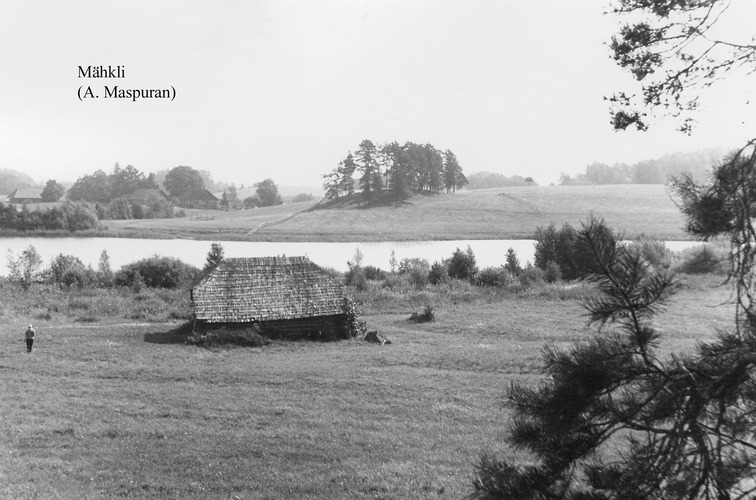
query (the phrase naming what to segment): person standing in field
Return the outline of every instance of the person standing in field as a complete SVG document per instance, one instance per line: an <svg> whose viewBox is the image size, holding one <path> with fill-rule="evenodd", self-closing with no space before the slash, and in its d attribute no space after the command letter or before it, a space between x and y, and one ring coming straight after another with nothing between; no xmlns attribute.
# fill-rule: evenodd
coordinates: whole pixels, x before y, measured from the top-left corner
<svg viewBox="0 0 756 500"><path fill-rule="evenodd" d="M31 323L29 325L25 333L26 342L27 348L27 352L31 354L32 350L35 334L36 333Z"/></svg>

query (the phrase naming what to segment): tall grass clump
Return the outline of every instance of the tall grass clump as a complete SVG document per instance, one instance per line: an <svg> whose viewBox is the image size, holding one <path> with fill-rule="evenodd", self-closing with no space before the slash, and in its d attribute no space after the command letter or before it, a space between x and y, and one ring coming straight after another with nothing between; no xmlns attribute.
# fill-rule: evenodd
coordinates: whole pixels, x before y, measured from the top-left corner
<svg viewBox="0 0 756 500"><path fill-rule="evenodd" d="M423 312L413 312L411 316L408 319L408 321L416 323L420 323L433 322L435 319L435 315L433 311L433 307L429 305L424 308Z"/></svg>

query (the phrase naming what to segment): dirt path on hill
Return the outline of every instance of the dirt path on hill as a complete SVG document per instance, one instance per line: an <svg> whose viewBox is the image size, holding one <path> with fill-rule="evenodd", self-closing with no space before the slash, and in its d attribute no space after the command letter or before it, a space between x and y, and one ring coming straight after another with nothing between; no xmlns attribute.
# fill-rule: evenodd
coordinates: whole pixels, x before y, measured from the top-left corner
<svg viewBox="0 0 756 500"><path fill-rule="evenodd" d="M296 216L304 212L310 211L317 207L321 202L325 200L325 197L323 197L315 204L311 206L304 209L299 210L283 218L278 219L261 223L245 234L248 236L266 227L284 223L290 220Z"/></svg>

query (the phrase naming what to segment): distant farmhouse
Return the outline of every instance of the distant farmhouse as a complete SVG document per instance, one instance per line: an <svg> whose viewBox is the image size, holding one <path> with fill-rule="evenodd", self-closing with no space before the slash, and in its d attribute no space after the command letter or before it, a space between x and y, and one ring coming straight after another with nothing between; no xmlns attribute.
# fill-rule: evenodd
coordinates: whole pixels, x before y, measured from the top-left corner
<svg viewBox="0 0 756 500"><path fill-rule="evenodd" d="M150 205L153 201L170 202L169 198L161 189L138 189L125 196L129 201L143 205Z"/></svg>
<svg viewBox="0 0 756 500"><path fill-rule="evenodd" d="M16 204L43 203L43 201L41 188L18 188L9 195L9 203Z"/></svg>
<svg viewBox="0 0 756 500"><path fill-rule="evenodd" d="M217 209L219 201L218 198L206 189L197 189L188 191L179 196L175 201L178 206L186 208L211 209Z"/></svg>
<svg viewBox="0 0 756 500"><path fill-rule="evenodd" d="M201 275L191 291L191 303L195 320L195 331L204 332L220 327L235 328L247 328L258 324L267 335L295 339L316 334L333 338L348 338L344 332L346 316L344 290L330 276L305 257L266 257L262 258L225 258L218 267Z"/></svg>

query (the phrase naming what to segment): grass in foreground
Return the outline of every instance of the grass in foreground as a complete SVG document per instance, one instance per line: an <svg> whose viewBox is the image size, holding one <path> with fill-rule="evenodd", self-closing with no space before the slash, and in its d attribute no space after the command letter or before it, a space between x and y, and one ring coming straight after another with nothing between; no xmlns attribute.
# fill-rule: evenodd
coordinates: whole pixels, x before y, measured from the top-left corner
<svg viewBox="0 0 756 500"><path fill-rule="evenodd" d="M37 320L37 351L27 356L22 339L23 327L2 329L0 340L0 498L97 498L118 496L164 498L459 498L469 493L473 467L481 453L513 453L501 443L509 423L501 405L506 388L512 380L536 382L540 379L540 350L544 344L564 346L587 335L579 300L490 294L455 300L427 292L408 301L396 296L366 307L369 329L377 329L394 343L382 347L357 340L336 343L276 342L262 349L202 349L168 341L177 324L125 325L104 321L97 325ZM729 324L730 308L717 306L728 296L725 289L711 289L716 277L688 277L685 287L659 324L671 334L664 346L673 351L714 335L714 327ZM435 322L418 324L406 320L423 302L434 306Z"/></svg>

